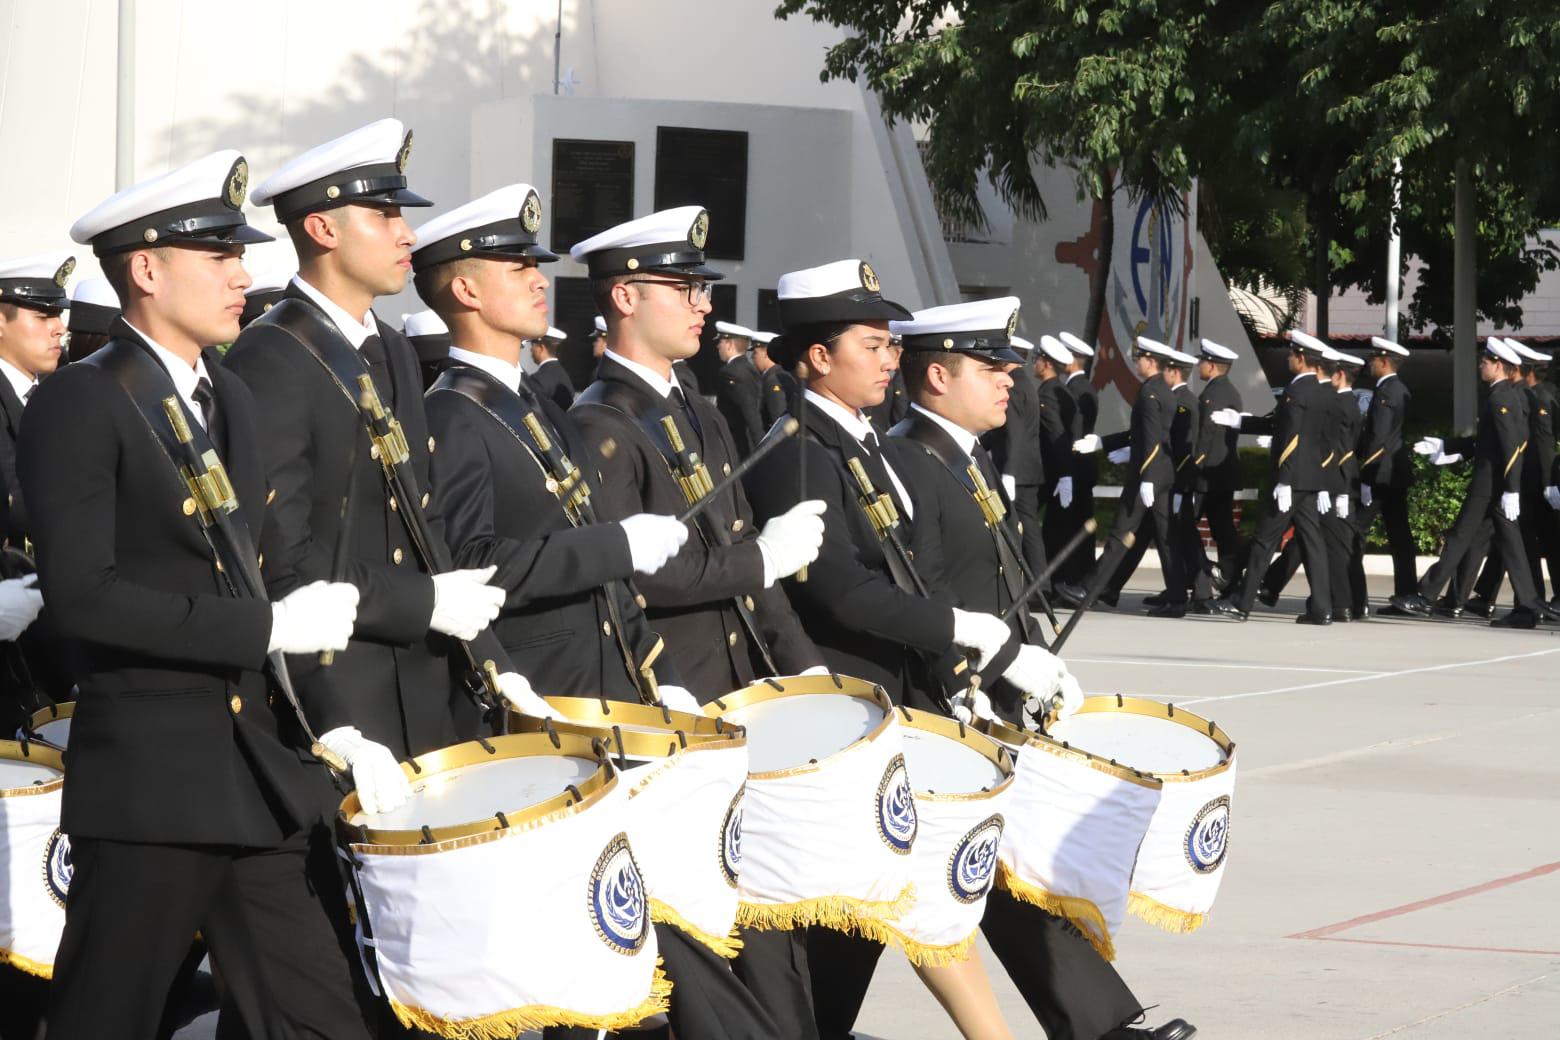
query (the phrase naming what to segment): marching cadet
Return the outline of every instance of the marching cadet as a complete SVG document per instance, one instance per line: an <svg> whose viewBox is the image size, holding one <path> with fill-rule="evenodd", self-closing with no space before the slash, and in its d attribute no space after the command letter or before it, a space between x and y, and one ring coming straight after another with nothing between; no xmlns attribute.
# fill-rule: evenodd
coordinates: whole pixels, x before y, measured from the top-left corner
<svg viewBox="0 0 1560 1040"><path fill-rule="evenodd" d="M567 338L567 332L549 325L544 335L530 340L530 353L537 367L531 375L539 395L547 397L562 411L567 411L574 401L576 391L565 367L558 355L560 347Z"/></svg>
<svg viewBox="0 0 1560 1040"><path fill-rule="evenodd" d="M1072 525L1076 468L1083 458L1072 451L1072 444L1084 435L1078 401L1068 390L1064 374L1073 362L1072 352L1057 337L1042 335L1038 348L1030 351L1037 387L1040 421L1040 446L1045 482L1040 491L1044 515L1041 528L1046 557L1062 548L1075 529Z"/></svg>
<svg viewBox="0 0 1560 1040"><path fill-rule="evenodd" d="M1224 427L1271 434L1271 458L1274 475L1273 500L1250 547L1245 572L1237 586L1210 606L1216 614L1245 621L1284 533L1293 523L1310 589L1307 609L1296 618L1297 624L1330 625L1332 601L1326 547L1320 518L1332 510L1327 470L1337 454L1331 447L1333 411L1336 395L1332 387L1319 382L1318 365L1332 350L1319 340L1300 331L1290 331L1289 369L1293 375L1271 417L1247 417L1233 409L1214 412L1214 421Z"/></svg>
<svg viewBox="0 0 1560 1040"><path fill-rule="evenodd" d="M1199 475L1191 519L1194 528L1198 519L1205 517L1216 547L1216 582L1213 563L1193 558L1200 566L1197 573L1189 576L1193 583L1192 603L1199 613L1205 613L1216 591L1235 576L1243 563L1244 547L1234 516L1234 500L1243 483L1238 451L1239 430L1218 425L1212 418L1214 412L1226 409L1240 410L1241 394L1228 375L1238 355L1232 350L1203 337L1200 341L1198 375L1205 381L1197 399L1199 421L1195 464Z"/></svg>
<svg viewBox="0 0 1560 1040"><path fill-rule="evenodd" d="M1206 566L1207 560L1197 528L1196 493L1199 477L1197 458L1197 437L1201 428L1198 400L1192 393L1190 373L1197 360L1193 356L1173 350L1173 356L1164 370L1166 381L1172 387L1175 413L1171 428L1171 454L1175 469L1171 490L1171 535L1182 563L1182 572L1190 593ZM1170 603L1166 591L1144 598L1144 605L1151 608L1151 616L1182 617L1186 611L1186 601L1183 597L1179 603ZM1135 544L1124 559L1121 571L1129 573L1135 570L1146 550L1146 544L1141 541Z"/></svg>
<svg viewBox="0 0 1560 1040"><path fill-rule="evenodd" d="M1475 437L1449 440L1429 436L1416 444L1414 451L1428 455L1433 465L1448 465L1467 455L1473 455L1474 468L1463 505L1445 542L1442 555L1421 580L1415 594L1392 597L1393 608L1426 617L1432 614L1432 603L1463 562L1465 555L1482 541L1493 538L1513 589L1514 607L1509 613L1490 622L1492 627L1535 628L1543 604L1528 565L1520 530L1522 469L1520 456L1527 449L1530 432L1527 394L1518 381L1522 358L1502 339L1491 336L1480 358L1480 376L1490 387L1481 409Z"/></svg>
<svg viewBox="0 0 1560 1040"><path fill-rule="evenodd" d="M66 344L66 357L71 362L81 361L107 342L112 324L120 316L120 302L105 278L89 277L81 280L71 289Z"/></svg>
<svg viewBox="0 0 1560 1040"><path fill-rule="evenodd" d="M449 329L435 311L429 309L402 315L402 332L412 346L416 355L425 391L429 388L448 364L451 339Z"/></svg>
<svg viewBox="0 0 1560 1040"><path fill-rule="evenodd" d="M299 692L324 745L348 763L367 812L387 812L405 801L410 789L398 761L475 736L478 726L456 674L492 661L499 696L524 702L529 690L486 629L504 601L504 590L488 583L494 569L450 570L438 514L426 496L430 458L438 445L428 433L417 357L404 336L378 320L371 309L374 297L399 292L405 285L415 239L400 210L431 204L408 188L405 169L412 139L397 120L386 118L324 144L288 162L255 190L254 202L272 207L291 238L300 264L283 300L245 329L223 361L252 391L263 415L274 498L267 513L280 531L289 566L304 580L338 575L358 588L364 604L352 642L328 667L310 659L294 665Z"/></svg>
<svg viewBox="0 0 1560 1040"><path fill-rule="evenodd" d="M423 225L413 252L416 289L452 331L449 365L430 391L425 404L431 433L442 448L431 459L431 492L457 565L470 568L498 567L493 580L508 596L493 629L519 672L552 695L605 697L639 703L663 698L679 710L700 710L689 694L658 682L655 667L662 645L624 585L637 573L654 573L684 545L688 528L671 517L644 514L607 524L589 522L599 490L594 455L567 414L520 373L522 343L547 330L546 279L539 266L558 257L536 241L543 208L533 187L519 183L497 190ZM550 714L544 705L534 704L532 714Z"/></svg>
<svg viewBox="0 0 1560 1040"><path fill-rule="evenodd" d="M1185 614L1186 586L1179 547L1171 536L1171 490L1175 475L1171 434L1178 401L1164 373L1176 357L1187 357L1161 343L1140 335L1133 357L1142 382L1132 408L1129 430L1102 438L1090 433L1075 444L1073 449L1087 454L1108 446L1112 461L1127 462L1127 477L1110 543L1081 584L1057 583L1057 599L1075 607L1097 597L1114 606L1131 571L1126 565L1129 550L1122 538L1132 531L1140 544L1152 534L1159 552L1166 585L1166 601L1151 610L1157 616L1180 616Z"/></svg>
<svg viewBox="0 0 1560 1040"><path fill-rule="evenodd" d="M748 357L753 335L752 331L739 325L718 320L715 346L721 363L717 384L716 404L734 438L739 456L746 458L768 430L762 421L760 402L762 391L760 374Z"/></svg>
<svg viewBox="0 0 1560 1040"><path fill-rule="evenodd" d="M307 726L284 695L271 708L265 668L282 684L281 654L343 649L352 630L359 594L350 584L313 582L268 603L262 567L280 590L303 583L288 571L270 510L257 403L209 347L235 338L248 279L240 261L245 244L269 239L244 222L247 167L239 153L225 150L124 190L76 221L71 237L92 246L125 311L106 347L41 384L23 421L18 468L34 519L41 586L62 634L82 644L85 663L67 756L72 779L64 798L55 885L70 887L49 1009L50 1037L154 1037L168 990L198 929L224 982L227 1008L251 1035L368 1036L347 965L307 865L311 831L324 832L321 808L333 793L324 767L293 750L309 744ZM224 472L192 486L180 467Z"/></svg>
<svg viewBox="0 0 1560 1040"><path fill-rule="evenodd" d="M1413 480L1413 455L1404 437L1404 428L1412 396L1400 375L1401 364L1409 357L1409 351L1393 341L1373 336L1366 369L1375 382L1356 451L1360 464L1359 508L1355 513L1355 523L1363 538L1378 516L1382 517L1393 566L1395 596L1413 595L1417 586L1417 545L1408 521L1408 490ZM1390 605L1381 609L1381 614L1405 616Z"/></svg>
<svg viewBox="0 0 1560 1040"><path fill-rule="evenodd" d="M1042 512L1048 500L1046 487L1057 478L1045 465L1040 392L1033 367L1035 349L1029 341L1014 336L1007 353L1019 359L1008 374L1012 384L1008 391L1005 422L986 432L981 441L1001 478L1000 483L1014 507L1017 526L1021 533L1023 559L1033 574L1046 568L1046 553L1042 530ZM1048 418L1054 420L1059 418L1053 399Z"/></svg>
<svg viewBox="0 0 1560 1040"><path fill-rule="evenodd" d="M706 496L737 462L735 442L719 410L678 384L673 361L694 355L710 304L710 282L723 276L703 262L709 217L701 207L689 206L662 211L613 227L571 248L571 257L587 266L597 304L606 317L609 340L594 383L579 396L571 413L601 465L601 518L619 519L648 511L675 512ZM824 537L823 502L802 501L757 529L744 489L733 484L698 519L695 534L666 566L638 583L652 620L689 689L702 704L752 683L758 676L823 670L823 657L804 631L778 583L815 560ZM794 1037L809 1018L805 949L792 933L743 928L744 950L732 967L785 1035Z"/></svg>
<svg viewBox="0 0 1560 1040"><path fill-rule="evenodd" d="M605 320L598 315L593 317L593 328L590 343L591 341L592 359L599 362L606 349L607 343L607 330Z"/></svg>
<svg viewBox="0 0 1560 1040"><path fill-rule="evenodd" d="M889 353L893 366L888 387L881 403L864 410L879 431L888 431L907 415L910 403L899 364L903 349L902 342L896 337L890 340Z"/></svg>
<svg viewBox="0 0 1560 1040"><path fill-rule="evenodd" d="M799 390L795 378L783 365L777 364L770 354L770 347L778 334L770 332L755 332L751 354L754 366L760 374L760 405L761 421L766 431L788 412Z"/></svg>
<svg viewBox="0 0 1560 1040"><path fill-rule="evenodd" d="M1063 388L1074 402L1073 427L1076 441L1094 435L1098 414L1098 399L1087 370L1089 361L1094 355L1093 348L1071 332L1062 332L1057 336L1071 356L1062 373ZM1094 492L1097 476L1097 466L1092 453L1074 453L1070 461L1071 483L1071 506L1057 502L1063 507L1059 517L1062 526L1046 538L1048 554L1056 552L1072 538L1094 514ZM1095 538L1090 534L1081 547L1059 565L1055 581L1077 585L1083 582L1095 559Z"/></svg>
<svg viewBox="0 0 1560 1040"><path fill-rule="evenodd" d="M9 526L13 543L22 547L34 531L16 475L17 441L24 409L38 387L40 377L56 371L64 352L63 341L66 330L63 311L71 305L64 287L75 266L74 258L65 253L51 253L0 262L0 376L0 460L0 474L9 490Z"/></svg>

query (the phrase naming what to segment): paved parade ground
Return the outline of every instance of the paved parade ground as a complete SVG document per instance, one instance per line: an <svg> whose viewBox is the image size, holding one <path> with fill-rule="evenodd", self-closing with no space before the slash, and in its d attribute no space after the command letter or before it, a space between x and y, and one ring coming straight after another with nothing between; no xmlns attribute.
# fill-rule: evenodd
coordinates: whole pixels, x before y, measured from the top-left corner
<svg viewBox="0 0 1560 1040"><path fill-rule="evenodd" d="M1548 1039L1560 1033L1560 740L1560 631L1492 631L1483 623L1382 620L1317 629L1293 625L1296 602L1286 598L1283 614L1259 611L1245 624L1194 617L1171 622L1137 616L1136 599L1157 587L1157 572L1139 572L1116 613L1099 613L1080 626L1067 655L1086 690L1169 699L1217 721L1237 743L1239 764L1228 866L1218 902L1204 928L1188 937L1160 933L1131 917L1118 941L1118 967L1143 1001L1158 1004L1150 1023L1181 1015L1197 1025L1202 1040ZM864 1038L942 1040L959 1036L901 958L884 957L859 1024ZM1041 1036L1020 998L987 952L986 961L1016 1037ZM211 1036L210 1015L180 1036ZM1388 590L1377 578L1373 588L1379 604Z"/></svg>

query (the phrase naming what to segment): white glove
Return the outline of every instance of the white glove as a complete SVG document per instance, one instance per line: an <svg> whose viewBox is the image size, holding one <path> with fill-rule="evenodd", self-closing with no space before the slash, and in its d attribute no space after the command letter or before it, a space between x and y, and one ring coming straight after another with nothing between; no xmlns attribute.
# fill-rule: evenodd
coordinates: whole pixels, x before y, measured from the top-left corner
<svg viewBox="0 0 1560 1040"><path fill-rule="evenodd" d="M660 702L669 710L693 714L703 714L703 708L692 694L683 687L668 684L659 686Z"/></svg>
<svg viewBox="0 0 1560 1040"><path fill-rule="evenodd" d="M410 784L392 752L384 745L368 740L355 727L339 727L320 736L319 743L342 759L349 768L363 809L366 813L377 814L391 812L407 802L411 793Z"/></svg>
<svg viewBox="0 0 1560 1040"><path fill-rule="evenodd" d="M1123 447L1107 453L1107 460L1112 463L1117 464L1121 464L1127 462L1130 457L1130 447Z"/></svg>
<svg viewBox="0 0 1560 1040"><path fill-rule="evenodd" d="M1500 508L1507 521L1516 522L1520 514L1520 494L1516 492L1505 492L1501 495Z"/></svg>
<svg viewBox="0 0 1560 1040"><path fill-rule="evenodd" d="M549 705L536 693L526 677L516 672L503 672L498 675L499 692L514 711L524 715L539 718L548 718L563 721L565 717Z"/></svg>
<svg viewBox="0 0 1560 1040"><path fill-rule="evenodd" d="M677 554L689 536L689 526L668 515L642 513L630 516L619 522L627 539L634 573L653 575Z"/></svg>
<svg viewBox="0 0 1560 1040"><path fill-rule="evenodd" d="M1348 495L1338 495L1334 501L1334 509L1336 516L1340 519L1348 519L1350 508L1350 501Z"/></svg>
<svg viewBox="0 0 1560 1040"><path fill-rule="evenodd" d="M1359 495L1362 505L1367 508L1371 506L1373 501L1373 493L1371 485L1360 485Z"/></svg>
<svg viewBox="0 0 1560 1040"><path fill-rule="evenodd" d="M1004 473L1000 478L1001 483L1010 501L1016 500L1016 477Z"/></svg>
<svg viewBox="0 0 1560 1040"><path fill-rule="evenodd" d="M1273 497L1281 512L1289 512L1292 507L1292 487L1281 483L1274 486Z"/></svg>
<svg viewBox="0 0 1560 1040"><path fill-rule="evenodd" d="M1091 454L1101 450L1102 444L1101 439L1096 434L1089 434L1073 442L1072 450L1076 453Z"/></svg>
<svg viewBox="0 0 1560 1040"><path fill-rule="evenodd" d="M1451 453L1449 454L1438 451L1430 457L1431 465L1440 466L1447 466L1462 461L1463 457L1460 453Z"/></svg>
<svg viewBox="0 0 1560 1040"><path fill-rule="evenodd" d="M1426 437L1415 443L1413 450L1418 454L1429 456L1441 454L1444 449L1444 439L1437 437Z"/></svg>
<svg viewBox="0 0 1560 1040"><path fill-rule="evenodd" d="M1263 449L1271 449L1273 439L1272 435L1263 434L1256 437L1257 446Z"/></svg>
<svg viewBox="0 0 1560 1040"><path fill-rule="evenodd" d="M1073 498L1073 477L1067 476L1059 479L1054 493L1063 509L1070 508Z"/></svg>
<svg viewBox="0 0 1560 1040"><path fill-rule="evenodd" d="M1325 491L1318 492L1316 503L1318 514L1325 515L1332 511L1332 500L1330 494Z"/></svg>
<svg viewBox="0 0 1560 1040"><path fill-rule="evenodd" d="M965 611L953 608L954 627L953 640L955 644L974 650L977 654L976 671L982 670L1013 636L1006 622L992 614Z"/></svg>
<svg viewBox="0 0 1560 1040"><path fill-rule="evenodd" d="M321 581L307 585L272 603L273 620L267 652L302 653L345 650L353 632L360 591L350 583Z"/></svg>
<svg viewBox="0 0 1560 1040"><path fill-rule="evenodd" d="M0 581L0 641L13 641L36 619L43 606L42 594L35 588L36 574L31 574L19 578Z"/></svg>
<svg viewBox="0 0 1560 1040"><path fill-rule="evenodd" d="M1172 513L1178 515L1181 511L1183 500L1183 493L1174 493L1172 497Z"/></svg>
<svg viewBox="0 0 1560 1040"><path fill-rule="evenodd" d="M827 665L820 664L805 669L798 674L804 676L809 676L816 675L827 676L832 673Z"/></svg>
<svg viewBox="0 0 1560 1040"><path fill-rule="evenodd" d="M953 711L954 717L959 721L969 725L975 719L993 720L995 716L988 694L982 689L976 689L973 694L968 705L961 702L955 705Z"/></svg>
<svg viewBox="0 0 1560 1040"><path fill-rule="evenodd" d="M1076 678L1065 670L1059 685L1060 704L1055 705L1057 713L1058 720L1066 719L1077 712L1084 702L1085 696Z"/></svg>
<svg viewBox="0 0 1560 1040"><path fill-rule="evenodd" d="M1544 497L1552 509L1560 510L1560 486L1548 486L1544 492Z"/></svg>
<svg viewBox="0 0 1560 1040"><path fill-rule="evenodd" d="M429 629L463 640L472 640L496 618L506 597L504 588L486 584L496 571L495 566L479 569L456 570L433 576L434 590L434 603Z"/></svg>
<svg viewBox="0 0 1560 1040"><path fill-rule="evenodd" d="M1003 674L1003 679L1017 687L1027 695L1047 699L1058 691L1066 671L1060 660L1043 647L1031 644L1026 644L1020 647L1018 654Z"/></svg>
<svg viewBox="0 0 1560 1040"><path fill-rule="evenodd" d="M1139 497L1145 508L1152 508L1155 500L1154 490L1152 485L1146 482L1139 485Z"/></svg>
<svg viewBox="0 0 1560 1040"><path fill-rule="evenodd" d="M1211 413L1210 418L1213 423L1220 426L1238 429L1242 426L1242 413L1235 409L1226 408L1216 410Z"/></svg>
<svg viewBox="0 0 1560 1040"><path fill-rule="evenodd" d="M825 501L813 499L800 502L784 513L771 519L763 528L757 539L761 551L772 565L773 577L777 579L791 576L817 558L823 540Z"/></svg>

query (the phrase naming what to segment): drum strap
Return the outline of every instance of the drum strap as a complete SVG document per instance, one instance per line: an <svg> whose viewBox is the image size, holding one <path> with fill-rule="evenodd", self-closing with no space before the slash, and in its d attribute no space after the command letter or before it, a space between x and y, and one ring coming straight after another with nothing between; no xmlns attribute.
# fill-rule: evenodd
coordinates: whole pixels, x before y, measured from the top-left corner
<svg viewBox="0 0 1560 1040"><path fill-rule="evenodd" d="M377 970L376 944L366 903L357 874L358 861L349 846L337 845L337 856L346 862L343 872L352 897L355 918L354 935L366 981L374 997L382 997L382 989Z"/></svg>
<svg viewBox="0 0 1560 1040"><path fill-rule="evenodd" d="M428 393L449 392L459 394L474 404L511 436L535 465L542 479L556 487L557 480L529 433L521 434L529 417L542 424L556 442L560 442L559 434L541 409L534 407L521 395L510 391L484 372L470 366L455 365L443 371ZM614 630L614 636L630 680L636 683L648 702L654 703L660 698L655 690L646 688L646 683L653 680L653 672L647 677L649 661L642 665L636 663L634 649L628 642L617 593L625 590L622 582L614 582L601 592ZM574 528L595 522L594 510L586 497L576 509L564 507L564 514Z"/></svg>

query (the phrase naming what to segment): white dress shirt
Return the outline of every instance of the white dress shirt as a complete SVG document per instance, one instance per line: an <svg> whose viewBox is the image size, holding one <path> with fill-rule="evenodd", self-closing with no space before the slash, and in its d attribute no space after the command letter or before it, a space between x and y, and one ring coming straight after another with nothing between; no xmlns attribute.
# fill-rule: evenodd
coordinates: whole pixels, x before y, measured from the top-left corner
<svg viewBox="0 0 1560 1040"><path fill-rule="evenodd" d="M193 394L202 380L210 381L203 357L198 357L193 366L186 360L163 347L142 331L130 324L133 331L146 343L168 371L177 392L189 411L200 425L205 428L204 411L194 398Z"/></svg>
<svg viewBox="0 0 1560 1040"><path fill-rule="evenodd" d="M604 357L609 358L622 365L639 378L652 390L664 399L670 397L677 385L670 379L662 376L646 366L628 359L607 348L604 352Z"/></svg>
<svg viewBox="0 0 1560 1040"><path fill-rule="evenodd" d="M449 351L449 358L482 370L491 375L513 391L518 393L522 378L522 371L520 367L493 356L465 350L453 345Z"/></svg>
<svg viewBox="0 0 1560 1040"><path fill-rule="evenodd" d="M360 349L367 339L378 334L378 327L371 309L365 313L361 320L353 316L299 276L295 274L290 282L320 307L356 350Z"/></svg>

